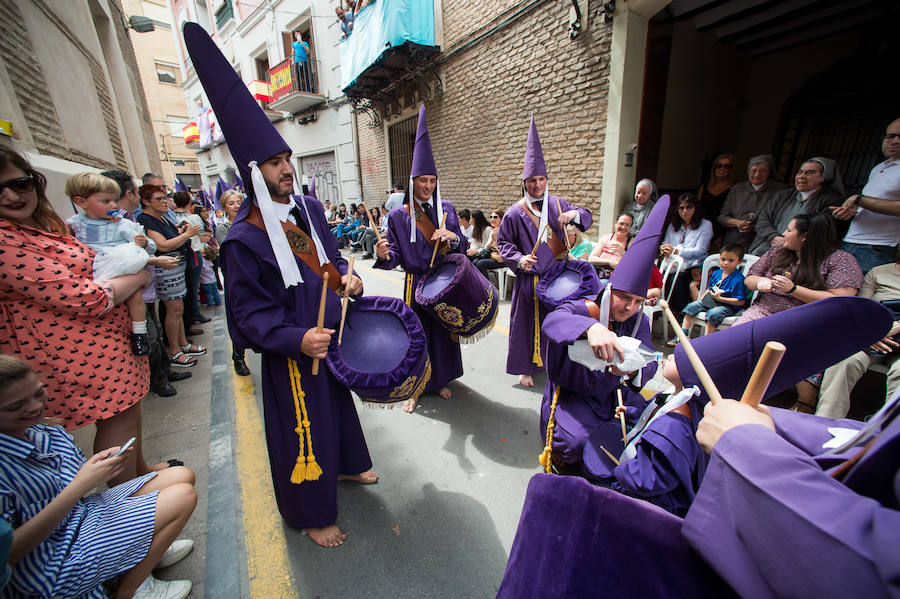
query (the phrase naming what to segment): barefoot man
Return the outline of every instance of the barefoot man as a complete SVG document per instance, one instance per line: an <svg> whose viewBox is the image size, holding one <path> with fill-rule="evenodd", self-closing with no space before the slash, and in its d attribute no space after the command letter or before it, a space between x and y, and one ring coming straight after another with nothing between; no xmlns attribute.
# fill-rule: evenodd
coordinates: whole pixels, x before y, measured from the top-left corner
<svg viewBox="0 0 900 599"><path fill-rule="evenodd" d="M267 443L276 500L282 516L289 525L303 529L314 542L324 547L338 547L348 538L337 525L337 480L348 479L367 484L377 481L350 392L338 383L324 363L329 342L340 319L341 306L338 294L326 290L325 329L317 333L316 323L325 272L329 274L329 287L346 286L353 296L362 293L362 281L348 270L327 224L321 204L314 198L291 194L297 187L288 147L207 33L193 22L184 26L184 40L243 180L249 180L247 195L220 250L225 276L228 329L235 345L262 353L262 390ZM311 372L315 358L322 360L316 375Z"/></svg>
<svg viewBox="0 0 900 599"><path fill-rule="evenodd" d="M463 375L461 352L457 341L415 302L415 290L421 277L429 270L434 244L439 244L438 251L442 254L451 252L466 254L468 243L461 230L456 212L451 202L441 199L436 169L426 122L425 108L422 104L419 113L408 193L401 206L395 207L388 216L387 236L376 244L376 268L390 270L400 265L406 273L404 291L404 299L419 316L427 338L428 350L432 366L431 378L425 389L426 392L437 392L441 398L448 399L452 395L447 383ZM413 412L418 400L409 398L403 405L405 412Z"/></svg>
<svg viewBox="0 0 900 599"><path fill-rule="evenodd" d="M498 250L507 266L515 272L516 276L512 297L507 367L507 374L519 374L519 383L525 387L534 387L533 374L544 370L541 348L540 328L546 313L535 295L537 279L559 258L564 259L567 253L563 228L571 222L583 232L593 224L591 212L570 204L560 197L548 195L547 171L535 122L532 116L527 140L523 174L523 197L506 211L498 231ZM540 234L542 242L532 257L531 253Z"/></svg>

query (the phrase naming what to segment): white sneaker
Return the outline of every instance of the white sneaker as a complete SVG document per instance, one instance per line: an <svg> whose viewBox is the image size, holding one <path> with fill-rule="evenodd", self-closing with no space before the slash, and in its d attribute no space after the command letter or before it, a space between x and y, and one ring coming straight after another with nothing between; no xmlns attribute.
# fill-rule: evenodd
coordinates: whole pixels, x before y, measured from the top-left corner
<svg viewBox="0 0 900 599"><path fill-rule="evenodd" d="M173 542L168 548L154 569L159 569L168 567L176 563L185 557L193 550L194 542L189 539L180 539Z"/></svg>
<svg viewBox="0 0 900 599"><path fill-rule="evenodd" d="M181 580L167 581L156 579L150 574L135 592L132 599L183 599L190 594L192 587L191 581L187 580Z"/></svg>

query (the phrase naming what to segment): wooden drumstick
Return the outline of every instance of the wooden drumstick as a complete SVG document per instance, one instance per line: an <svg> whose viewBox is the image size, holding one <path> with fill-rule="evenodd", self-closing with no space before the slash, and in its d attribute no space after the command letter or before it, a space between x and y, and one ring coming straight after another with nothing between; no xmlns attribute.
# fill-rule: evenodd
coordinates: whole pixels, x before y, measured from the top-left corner
<svg viewBox="0 0 900 599"><path fill-rule="evenodd" d="M365 210L369 218L370 223L376 235L378 241L382 240L382 236L380 232L380 227L376 226L371 209L370 211L363 201L361 204Z"/></svg>
<svg viewBox="0 0 900 599"><path fill-rule="evenodd" d="M714 405L723 398L711 378L699 356L691 345L689 340L676 319L669 306L667 301L661 299L658 304L663 310L675 330L677 336L686 354L700 381L710 398L710 402Z"/></svg>
<svg viewBox="0 0 900 599"><path fill-rule="evenodd" d="M434 246L434 248L430 263L429 268L433 267L437 252L442 240L437 240ZM444 212L441 221L439 229L443 229L446 222L447 214L448 213Z"/></svg>
<svg viewBox="0 0 900 599"><path fill-rule="evenodd" d="M344 328L348 304L349 302L349 278L347 286L345 284L344 293L342 299L342 309L338 340L338 345L340 346L342 342L342 336ZM347 273L349 276L353 276L353 270L355 259L355 255L350 257Z"/></svg>
<svg viewBox="0 0 900 599"><path fill-rule="evenodd" d="M323 282L317 321L316 333L322 333L323 329L325 313L326 296L328 285L329 273L325 272L322 278ZM314 358L312 369L312 375L318 375L320 358Z"/></svg>
<svg viewBox="0 0 900 599"><path fill-rule="evenodd" d="M600 447L602 451L606 454L613 463L618 466L621 462L603 446L601 445Z"/></svg>
<svg viewBox="0 0 900 599"><path fill-rule="evenodd" d="M533 259L535 256L535 254L541 242L541 238L546 230L548 225L546 224L540 231L537 237L537 240L532 251L530 255Z"/></svg>
<svg viewBox="0 0 900 599"><path fill-rule="evenodd" d="M756 408L762 399L784 355L786 348L782 343L774 341L768 341L765 346L740 401Z"/></svg>
<svg viewBox="0 0 900 599"><path fill-rule="evenodd" d="M622 411L618 416L620 420L621 424L622 433L623 439L623 445L627 445L627 437L625 415ZM623 402L621 389L617 388L617 401L619 408L624 406Z"/></svg>
<svg viewBox="0 0 900 599"><path fill-rule="evenodd" d="M566 225L560 224L561 228L563 232L564 242L565 242L565 246L570 253L571 249L568 239L568 235L566 229ZM562 214L561 204L559 197L556 197L556 201L558 210L560 217Z"/></svg>

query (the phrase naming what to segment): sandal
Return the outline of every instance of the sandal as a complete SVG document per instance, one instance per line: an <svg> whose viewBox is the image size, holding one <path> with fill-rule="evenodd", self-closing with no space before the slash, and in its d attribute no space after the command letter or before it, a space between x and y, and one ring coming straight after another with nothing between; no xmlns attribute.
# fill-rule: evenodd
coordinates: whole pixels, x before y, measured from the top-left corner
<svg viewBox="0 0 900 599"><path fill-rule="evenodd" d="M166 462L168 465L168 467L173 467L184 466L184 462L182 460L176 459L170 459Z"/></svg>
<svg viewBox="0 0 900 599"><path fill-rule="evenodd" d="M207 353L207 349L201 345L194 345L190 344L182 347L182 353L188 356L197 356L202 355Z"/></svg>
<svg viewBox="0 0 900 599"><path fill-rule="evenodd" d="M182 351L180 351L175 354L169 356L171 365L175 366L188 367L193 367L196 363L196 359L193 358L187 355Z"/></svg>

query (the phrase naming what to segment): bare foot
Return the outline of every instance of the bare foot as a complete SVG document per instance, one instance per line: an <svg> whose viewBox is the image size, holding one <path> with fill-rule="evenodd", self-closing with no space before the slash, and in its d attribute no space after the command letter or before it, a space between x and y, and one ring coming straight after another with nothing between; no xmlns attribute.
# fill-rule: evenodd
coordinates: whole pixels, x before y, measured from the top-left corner
<svg viewBox="0 0 900 599"><path fill-rule="evenodd" d="M353 475L348 475L338 474L338 481L342 481L347 480L360 483L361 484L373 484L378 482L379 476L371 470Z"/></svg>
<svg viewBox="0 0 900 599"><path fill-rule="evenodd" d="M446 387L443 388L442 388L438 391L438 395L443 399L448 399L451 397L452 393L450 389Z"/></svg>
<svg viewBox="0 0 900 599"><path fill-rule="evenodd" d="M531 374L524 374L519 376L519 384L523 387L529 388L534 386L534 380Z"/></svg>
<svg viewBox="0 0 900 599"><path fill-rule="evenodd" d="M415 409L417 405L418 398L411 398L403 402L402 407L403 410L408 413L412 413Z"/></svg>
<svg viewBox="0 0 900 599"><path fill-rule="evenodd" d="M323 547L338 547L347 539L347 535L335 524L320 528L309 528L303 529L308 535L313 542Z"/></svg>

